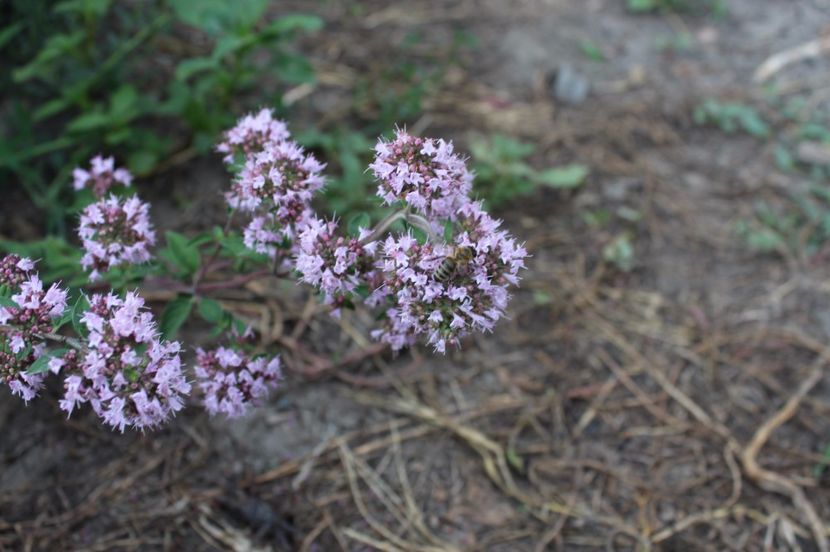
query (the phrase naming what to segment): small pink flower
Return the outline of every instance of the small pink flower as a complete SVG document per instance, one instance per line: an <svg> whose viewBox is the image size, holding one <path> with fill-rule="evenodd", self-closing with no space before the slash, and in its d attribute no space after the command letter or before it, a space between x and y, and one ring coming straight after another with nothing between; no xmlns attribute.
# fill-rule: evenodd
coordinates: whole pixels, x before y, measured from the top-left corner
<svg viewBox="0 0 830 552"><path fill-rule="evenodd" d="M130 172L123 168L115 168L114 157L104 158L99 155L90 160L90 170L85 170L78 167L73 170L73 186L76 191L86 188L90 188L96 197L102 198L113 185L118 184L125 186L130 186L133 178Z"/></svg>
<svg viewBox="0 0 830 552"><path fill-rule="evenodd" d="M43 374L28 374L27 371L35 360L44 354L46 349L42 335L50 332L54 321L64 315L68 293L56 284L52 284L46 291L31 261L12 255L0 259L0 283L11 287L13 292L10 298L16 306L0 306L0 323L8 328L0 333L0 382L6 383L15 395L20 395L26 402L34 397L41 386L44 378Z"/></svg>
<svg viewBox="0 0 830 552"><path fill-rule="evenodd" d="M311 201L313 197L325 184L321 172L324 166L294 142L286 140L278 142L268 142L261 151L248 155L236 181L226 196L229 206L250 213L254 216L244 233L245 246L253 250L274 257L281 251L287 253L291 251L293 240L302 228L313 216Z"/></svg>
<svg viewBox="0 0 830 552"><path fill-rule="evenodd" d="M78 233L82 241L85 253L81 261L82 267L92 270L90 277L93 281L98 278L101 272L105 272L114 267L124 264L136 264L148 261L152 257L148 249L155 244L155 234L149 219L149 204L141 202L136 196L122 200L112 194L109 198L100 200L86 207L81 215Z"/></svg>
<svg viewBox="0 0 830 552"><path fill-rule="evenodd" d="M359 239L339 237L337 233L337 221L324 221L316 218L309 221L299 236L299 252L296 259L296 270L301 273L301 280L318 288L324 293L326 303L331 304L337 309L353 298L353 293L361 283L370 283L375 279L374 256L376 245L375 241L362 246Z"/></svg>
<svg viewBox="0 0 830 552"><path fill-rule="evenodd" d="M375 160L369 167L379 182L378 193L385 203L391 205L402 201L424 215L431 222L443 219L455 220L458 209L469 201L473 177L466 167L465 159L454 153L452 143L437 139L414 137L399 129L394 140L390 142L379 141L375 148Z"/></svg>
<svg viewBox="0 0 830 552"><path fill-rule="evenodd" d="M250 406L257 404L268 395L270 390L276 388L281 377L279 356L268 359L264 357L252 358L243 353L224 347L220 347L212 351L197 350L197 358L195 372L198 384L204 395L203 403L210 415L223 414L230 418L238 417L244 415Z"/></svg>
<svg viewBox="0 0 830 552"><path fill-rule="evenodd" d="M0 259L0 285L7 285L12 288L16 288L21 284L29 277L29 273L34 270L34 262L27 258L22 258L16 255L11 254Z"/></svg>
<svg viewBox="0 0 830 552"><path fill-rule="evenodd" d="M527 253L507 232L499 228L500 222L493 219L482 210L480 203L470 202L458 211L458 231L453 245L426 243L421 245L409 236L388 237L383 245L383 255L378 265L383 275L383 282L370 297L374 304L388 303L386 326L373 335L387 342L396 350L413 343L422 334L436 351L444 353L448 344L458 344L463 336L473 331L490 331L505 311L509 297L508 286L518 283L518 273L523 267ZM446 265L448 257L454 259L451 265Z"/></svg>
<svg viewBox="0 0 830 552"><path fill-rule="evenodd" d="M290 135L286 125L283 121L273 118L273 110L265 108L254 114L249 114L241 118L233 128L224 133L223 140L217 145L216 150L220 153L224 154L223 161L228 164L233 163L235 155L240 154L249 156L263 150L271 144L288 140Z"/></svg>
<svg viewBox="0 0 830 552"><path fill-rule="evenodd" d="M123 299L113 294L93 296L90 300L90 309L81 320L89 332L87 342L88 348L84 352L69 351L54 368L67 374L64 380L64 396L59 405L70 415L77 406L88 402L105 423L123 432L127 426L141 429L157 427L184 407L184 397L190 393L190 385L185 378L180 358L179 342L159 341L153 316L144 309L143 299L133 293L127 293Z"/></svg>

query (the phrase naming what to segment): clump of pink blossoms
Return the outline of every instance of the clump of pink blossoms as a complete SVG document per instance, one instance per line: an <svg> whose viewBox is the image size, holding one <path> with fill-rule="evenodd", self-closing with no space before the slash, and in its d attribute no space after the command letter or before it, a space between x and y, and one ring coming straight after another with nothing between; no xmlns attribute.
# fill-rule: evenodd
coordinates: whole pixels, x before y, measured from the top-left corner
<svg viewBox="0 0 830 552"><path fill-rule="evenodd" d="M452 143L439 139L415 137L399 129L394 140L387 142L380 140L375 148L376 156L370 167L375 177L379 181L378 194L387 205L403 202L426 216L428 220L446 219L455 220L456 211L469 200L473 178L472 174L467 170L465 160L454 152Z"/></svg>
<svg viewBox="0 0 830 552"><path fill-rule="evenodd" d="M388 204L400 208L378 224L378 229L361 233L357 240L336 236L337 224L314 218L300 231L296 265L302 280L318 288L335 308L349 304L362 284L371 292L366 300L367 306L385 308L385 327L373 332L373 337L388 342L395 351L413 343L422 335L437 352L445 352L448 344L458 345L462 337L474 331L490 331L504 314L509 297L508 286L517 284L527 253L471 196L472 177L463 158L453 152L452 144L442 140L414 137L399 129L391 142L380 140L376 147L376 158L370 167L379 181L378 194ZM388 236L379 248L374 240L389 229L397 219L425 233L425 240L421 243L410 233ZM447 243L442 236L446 231L453 236Z"/></svg>
<svg viewBox="0 0 830 552"><path fill-rule="evenodd" d="M67 292L54 284L44 291L42 282L34 271L34 262L14 255L8 255L0 261L0 285L7 286L16 291L9 297L16 306L0 306L0 325L8 327L5 331L0 332L0 380L9 386L13 394L21 396L25 401L32 399L41 387L44 378L43 374L28 374L27 370L31 367L32 363L44 353L45 345L41 336L50 332L54 321L62 316L66 308Z"/></svg>
<svg viewBox="0 0 830 552"><path fill-rule="evenodd" d="M155 428L182 409L184 397L190 393L191 387L185 378L182 368L179 343L160 340L151 314L144 309L144 300L134 293L127 293L123 299L113 294L96 294L90 300L90 308L80 319L89 332L84 351L72 350L62 358L53 360L49 367L54 371L62 370L67 374L64 380L64 397L60 402L61 408L71 415L77 406L88 402L105 423L123 432L127 426L140 429Z"/></svg>
<svg viewBox="0 0 830 552"><path fill-rule="evenodd" d="M325 166L293 141L267 143L263 150L248 156L231 190L227 195L228 204L235 209L256 214L244 234L246 247L273 256L278 249L290 249L290 242L304 223L314 216L310 206L313 195L325 185L321 172Z"/></svg>
<svg viewBox="0 0 830 552"><path fill-rule="evenodd" d="M216 147L217 152L224 154L223 161L228 164L233 163L236 155L250 156L263 150L268 145L288 140L290 135L286 125L283 121L274 118L272 109L264 108L257 113L246 115L240 119L234 127L224 133L223 139Z"/></svg>
<svg viewBox="0 0 830 552"><path fill-rule="evenodd" d="M133 178L129 171L123 168L115 168L114 159L113 157L104 158L99 155L91 159L89 171L78 167L73 170L73 186L76 192L85 188L90 188L96 197L102 198L111 187L116 184L121 184L125 186L130 186Z"/></svg>
<svg viewBox="0 0 830 552"><path fill-rule="evenodd" d="M276 388L281 377L279 357L268 358L262 357L252 358L243 352L223 347L211 351L197 350L195 372L198 384L204 395L204 406L211 415L223 414L230 418L234 418L244 415L251 405L255 405L268 394L270 390Z"/></svg>
<svg viewBox="0 0 830 552"><path fill-rule="evenodd" d="M337 222L313 218L308 223L299 235L299 250L296 260L296 269L301 275L301 280L318 288L324 293L326 303L333 306L335 315L340 307L347 303L358 286L373 282L376 276L375 257L378 243L374 241L362 245L361 240L369 233L364 228L358 238L347 238L337 235Z"/></svg>
<svg viewBox="0 0 830 552"><path fill-rule="evenodd" d="M22 258L14 254L10 254L0 259L0 285L5 285L11 288L16 288L28 278L30 273L34 270L35 263L27 258Z"/></svg>
<svg viewBox="0 0 830 552"><path fill-rule="evenodd" d="M85 251L81 261L83 267L92 271L90 277L93 281L100 277L100 273L122 264L135 264L148 261L152 257L149 250L155 243L156 237L149 219L149 204L140 201L137 196L122 200L113 195L89 205L82 212L78 231Z"/></svg>
<svg viewBox="0 0 830 552"><path fill-rule="evenodd" d="M500 223L482 211L479 203L469 202L459 210L459 231L452 245L429 243L420 244L410 235L386 238L379 267L383 273L383 284L373 293L372 303L388 302L386 327L373 332L373 336L390 344L395 351L413 342L418 335L424 335L437 352L445 353L447 344L458 345L461 338L473 331L490 331L505 312L509 296L507 286L518 283L518 271L523 268L527 252L505 231L499 229ZM458 248L464 248L465 255L459 256L449 278L438 278L442 265L448 257L456 258Z"/></svg>

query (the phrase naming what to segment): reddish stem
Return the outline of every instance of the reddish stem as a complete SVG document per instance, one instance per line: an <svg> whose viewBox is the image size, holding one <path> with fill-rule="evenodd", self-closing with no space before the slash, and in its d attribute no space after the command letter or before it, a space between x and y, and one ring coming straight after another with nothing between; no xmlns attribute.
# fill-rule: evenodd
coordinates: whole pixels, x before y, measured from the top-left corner
<svg viewBox="0 0 830 552"><path fill-rule="evenodd" d="M198 295L201 292L207 292L226 289L230 289L241 286L257 279L272 275L272 271L269 269L262 269L257 271L235 277L225 281L208 283L201 284L194 288L194 294Z"/></svg>

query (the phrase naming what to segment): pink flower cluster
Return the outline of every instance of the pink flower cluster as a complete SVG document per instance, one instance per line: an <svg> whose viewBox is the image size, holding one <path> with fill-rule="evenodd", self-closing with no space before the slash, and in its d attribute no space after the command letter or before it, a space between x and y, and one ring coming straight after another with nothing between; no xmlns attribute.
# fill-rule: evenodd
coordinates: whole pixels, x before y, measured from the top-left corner
<svg viewBox="0 0 830 552"><path fill-rule="evenodd" d="M263 150L248 156L227 198L230 206L255 215L245 232L245 246L253 250L274 255L277 249L290 249L291 242L300 227L313 216L310 205L313 195L325 185L321 172L324 166L292 140L266 143Z"/></svg>
<svg viewBox="0 0 830 552"><path fill-rule="evenodd" d="M509 298L508 287L517 283L527 252L471 198L473 177L464 158L454 152L453 143L438 139L415 137L399 129L392 141L379 140L375 148L376 157L369 167L378 182L378 194L385 204L399 208L374 231L364 230L357 239L338 235L338 222L322 220L311 209L312 196L324 186L323 165L288 138L287 128L267 109L246 117L228 132L218 148L229 164L241 153L245 160L226 198L231 207L254 215L243 234L246 247L276 257L281 250L293 257L285 263L298 271L301 280L321 290L336 315L340 307L350 305L357 295L366 296L368 306L386 309L386 326L373 334L397 350L423 336L440 353L471 331L489 331L503 315ZM391 236L382 243L375 241L398 219L426 233L427 240L421 244L410 234ZM452 243L446 243L440 236L452 230Z"/></svg>
<svg viewBox="0 0 830 552"><path fill-rule="evenodd" d="M197 358L195 372L198 384L204 395L204 406L211 415L223 414L232 419L245 414L250 405L256 404L268 394L269 390L276 388L281 377L279 357L268 358L262 357L252 358L243 352L223 347L211 351L197 350Z"/></svg>
<svg viewBox="0 0 830 552"><path fill-rule="evenodd" d="M54 283L45 292L42 282L34 271L34 263L28 259L10 255L0 260L0 285L8 286L17 291L9 297L16 306L0 306L0 325L5 327L0 334L0 380L6 383L14 393L27 401L33 398L42 385L43 375L26 373L33 362L44 353L45 347L41 336L50 332L54 321L62 316L66 309L67 292Z"/></svg>
<svg viewBox="0 0 830 552"><path fill-rule="evenodd" d="M0 286L5 285L11 288L16 288L26 280L34 269L35 263L27 258L22 258L16 255L11 254L0 259Z"/></svg>
<svg viewBox="0 0 830 552"><path fill-rule="evenodd" d="M89 332L85 351L72 351L62 358L55 359L49 364L52 371L64 370L67 374L64 380L64 397L60 402L61 408L71 415L77 406L88 402L105 423L123 432L127 425L138 429L155 428L184 407L183 397L190 393L191 387L185 378L182 368L179 342L160 341L151 313L144 309L144 300L134 293L127 293L123 299L113 294L96 294L90 300L90 308L80 319Z"/></svg>
<svg viewBox="0 0 830 552"><path fill-rule="evenodd" d="M383 245L382 258L379 264L383 274L383 283L373 294L372 303L388 302L386 327L373 332L373 336L387 342L396 350L413 343L417 336L424 334L436 352L444 353L448 344L458 345L461 338L473 331L490 331L503 314L509 297L507 286L518 283L518 271L523 268L527 252L505 231L499 229L500 223L482 211L479 203L469 202L459 210L459 232L453 245L428 243L420 244L410 235L388 238ZM448 258L453 265L447 266Z"/></svg>
<svg viewBox="0 0 830 552"><path fill-rule="evenodd" d="M453 152L453 143L438 139L414 137L399 129L394 140L390 142L379 141L375 148L376 156L370 167L379 183L378 194L386 204L392 205L402 201L433 221L439 219L455 220L456 211L469 201L473 178L472 174L467 170L465 160Z"/></svg>
<svg viewBox="0 0 830 552"><path fill-rule="evenodd" d="M249 156L263 150L267 145L288 140L290 135L286 125L283 121L274 118L272 109L264 108L255 114L249 114L241 118L234 127L224 133L223 139L216 147L217 152L224 154L223 161L228 164L233 164L236 155Z"/></svg>
<svg viewBox="0 0 830 552"><path fill-rule="evenodd" d="M100 200L86 207L80 217L79 235L82 241L85 253L81 261L82 267L92 270L90 278L94 280L100 277L100 273L122 264L130 263L134 264L148 261L151 257L149 249L155 242L155 235L149 219L149 204L140 201L137 196L121 200L112 194L109 198Z"/></svg>
<svg viewBox="0 0 830 552"><path fill-rule="evenodd" d="M123 168L115 168L114 159L113 157L104 158L99 155L91 159L90 165L90 169L86 170L79 167L75 168L73 172L73 186L76 191L86 188L90 188L96 197L102 198L113 185L119 183L125 186L130 186L133 178L129 171Z"/></svg>
<svg viewBox="0 0 830 552"><path fill-rule="evenodd" d="M370 242L364 245L360 240L368 233L365 229L357 239L340 237L336 235L338 225L336 221L325 221L315 218L309 221L299 236L299 251L296 258L296 268L301 275L301 280L318 288L325 293L325 302L332 305L337 313L337 309L350 300L352 294L359 285L371 283L375 278L375 256L378 242Z"/></svg>

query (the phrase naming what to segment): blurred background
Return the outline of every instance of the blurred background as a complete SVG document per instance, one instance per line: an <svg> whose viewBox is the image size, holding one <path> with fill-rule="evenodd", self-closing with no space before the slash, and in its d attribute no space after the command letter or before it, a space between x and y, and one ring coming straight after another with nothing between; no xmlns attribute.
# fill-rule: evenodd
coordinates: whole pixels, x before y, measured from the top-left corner
<svg viewBox="0 0 830 552"><path fill-rule="evenodd" d="M317 357L360 358L345 369L310 377L291 376L268 404L240 422L221 422L189 408L168 427L151 435L113 435L86 412L67 421L52 399L24 405L0 389L0 550L748 550L826 550L830 517L830 384L823 380L830 327L830 118L830 3L825 0L351 0L4 0L0 5L0 249L38 257L47 280L78 277L71 170L96 154L112 155L132 172L158 229L191 234L223 222L229 177L213 149L220 133L246 112L272 106L302 144L327 163L328 186L318 206L343 218L383 216L367 168L376 139L404 126L414 134L452 139L477 173L476 192L533 255L509 316L492 335L471 337L461 349L440 357L418 347L395 358L381 353L361 358L373 320L357 311L336 322L317 310L307 291L291 283L247 287L230 300L304 342ZM184 329L193 346L210 341L197 327Z"/></svg>

